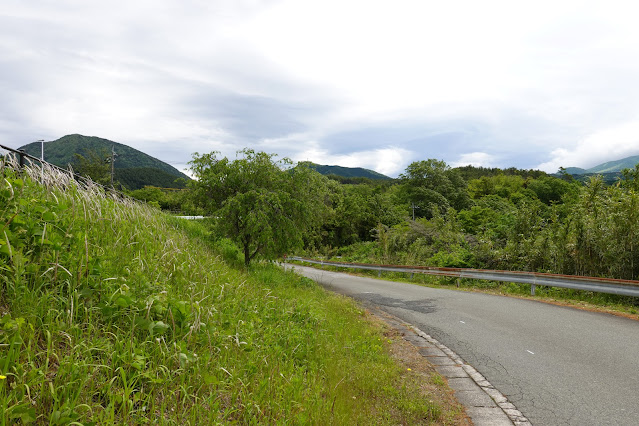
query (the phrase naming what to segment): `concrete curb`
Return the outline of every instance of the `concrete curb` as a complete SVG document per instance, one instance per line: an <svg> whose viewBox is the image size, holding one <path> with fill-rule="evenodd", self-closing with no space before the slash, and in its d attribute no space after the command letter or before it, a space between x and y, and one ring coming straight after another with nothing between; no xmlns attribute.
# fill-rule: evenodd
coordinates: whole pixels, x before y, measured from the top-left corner
<svg viewBox="0 0 639 426"><path fill-rule="evenodd" d="M474 425L481 426L497 426L506 425L527 426L531 425L530 421L500 392L486 380L487 379L450 349L419 329L383 311L375 314L389 325L402 333L404 339L419 349L420 354L432 364L437 372L447 379L449 387L454 390L456 398L465 408Z"/></svg>

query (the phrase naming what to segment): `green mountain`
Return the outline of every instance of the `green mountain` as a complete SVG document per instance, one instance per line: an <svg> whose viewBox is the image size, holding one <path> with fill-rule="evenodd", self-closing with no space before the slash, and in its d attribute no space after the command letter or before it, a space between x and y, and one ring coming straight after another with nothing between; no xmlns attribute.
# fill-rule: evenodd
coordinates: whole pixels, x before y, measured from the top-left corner
<svg viewBox="0 0 639 426"><path fill-rule="evenodd" d="M577 167L567 167L569 168L565 168L565 172L571 175L579 175L588 173L589 172L585 169Z"/></svg>
<svg viewBox="0 0 639 426"><path fill-rule="evenodd" d="M620 160L612 161L601 164L586 170L589 173L606 173L619 172L625 168L632 169L639 163L639 155L635 156L631 156Z"/></svg>
<svg viewBox="0 0 639 426"><path fill-rule="evenodd" d="M310 162L304 164L307 164L322 175L334 175L349 178L362 178L384 180L390 180L392 178L371 170L363 168L354 168L338 166L321 165Z"/></svg>
<svg viewBox="0 0 639 426"><path fill-rule="evenodd" d="M189 177L172 166L147 154L126 145L101 138L72 134L53 141L44 143L44 157L45 161L64 168L76 163L75 153L88 158L89 152L100 153L104 152L111 153L112 148L117 155L115 163L115 179L130 189L139 189L146 185L162 187L181 187L185 185L173 182L180 177L190 181ZM31 155L39 158L41 154L41 144L37 141L19 148Z"/></svg>

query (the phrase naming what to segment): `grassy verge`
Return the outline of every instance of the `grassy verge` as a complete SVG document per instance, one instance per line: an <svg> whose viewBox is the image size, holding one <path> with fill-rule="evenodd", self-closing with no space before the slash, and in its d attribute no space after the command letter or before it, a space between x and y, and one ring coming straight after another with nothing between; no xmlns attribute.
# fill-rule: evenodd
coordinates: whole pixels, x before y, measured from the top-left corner
<svg viewBox="0 0 639 426"><path fill-rule="evenodd" d="M2 164L0 176L0 423L75 424L217 424L221 423L334 424L454 424L464 420L460 407L422 387L424 379L440 385L439 376L411 377L404 366L391 357L392 340L369 321L368 315L347 299L327 293L310 280L282 271L274 265L258 265L246 272L231 267L236 249L223 241L213 251L210 237L201 223L179 221L145 205L114 198L93 187L80 186L52 170L28 169L21 174Z"/></svg>

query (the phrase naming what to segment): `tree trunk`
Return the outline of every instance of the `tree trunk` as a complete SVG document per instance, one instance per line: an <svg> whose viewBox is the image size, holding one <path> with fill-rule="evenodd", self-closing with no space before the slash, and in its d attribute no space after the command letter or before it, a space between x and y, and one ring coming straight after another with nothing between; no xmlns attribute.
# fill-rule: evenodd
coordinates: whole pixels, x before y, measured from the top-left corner
<svg viewBox="0 0 639 426"><path fill-rule="evenodd" d="M248 268L250 264L251 259L249 247L249 244L245 242L243 246L244 249L245 265Z"/></svg>

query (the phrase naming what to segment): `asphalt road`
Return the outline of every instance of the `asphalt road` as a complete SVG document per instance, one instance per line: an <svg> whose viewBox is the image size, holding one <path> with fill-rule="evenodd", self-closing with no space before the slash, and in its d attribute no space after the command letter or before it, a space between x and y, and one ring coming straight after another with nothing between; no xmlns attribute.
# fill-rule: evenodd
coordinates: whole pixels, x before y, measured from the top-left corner
<svg viewBox="0 0 639 426"><path fill-rule="evenodd" d="M330 289L350 296L367 304L374 304L429 334L454 351L482 374L500 391L535 425L639 425L639 322L607 314L595 313L528 300L460 291L432 288L360 277L296 266L296 271L313 279Z"/></svg>

